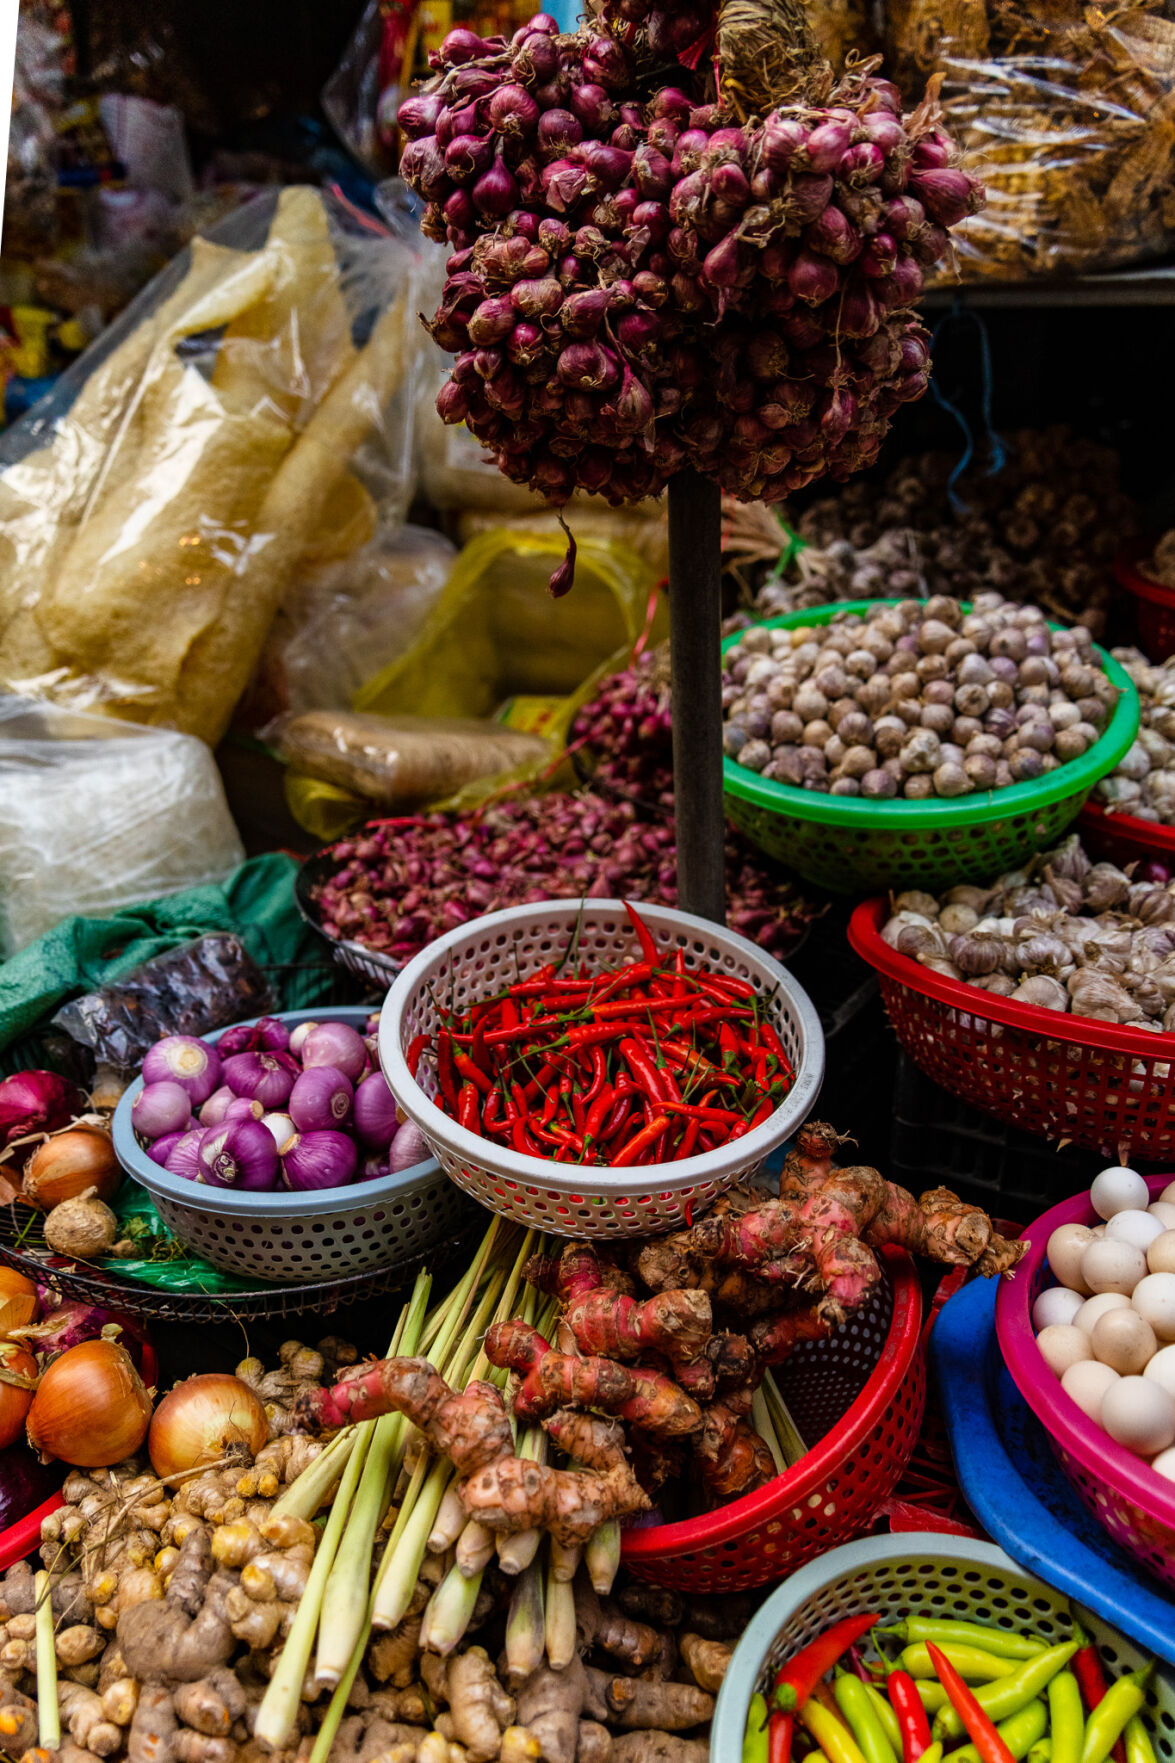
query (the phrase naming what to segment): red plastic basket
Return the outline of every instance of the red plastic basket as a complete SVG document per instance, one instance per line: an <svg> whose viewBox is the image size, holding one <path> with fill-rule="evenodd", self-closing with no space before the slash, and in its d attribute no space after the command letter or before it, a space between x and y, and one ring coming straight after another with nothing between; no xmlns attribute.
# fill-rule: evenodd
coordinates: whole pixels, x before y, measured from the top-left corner
<svg viewBox="0 0 1175 1763"><path fill-rule="evenodd" d="M625 1530L622 1551L624 1563L637 1577L683 1591L701 1593L741 1591L775 1582L818 1555L864 1532L899 1480L917 1444L925 1401L925 1366L920 1344L922 1301L917 1271L906 1252L886 1247L880 1252L888 1275L869 1302L830 1338L800 1346L776 1372L777 1382L803 1438L819 1440L795 1466L754 1493L697 1519Z"/></svg>
<svg viewBox="0 0 1175 1763"><path fill-rule="evenodd" d="M1175 827L1141 819L1118 811L1109 812L1099 804L1087 801L1078 819L1077 828L1086 849L1095 859L1108 861L1123 866L1134 861L1159 862L1175 873Z"/></svg>
<svg viewBox="0 0 1175 1763"><path fill-rule="evenodd" d="M1151 662L1162 663L1175 651L1175 590L1156 582L1141 572L1138 564L1152 549L1153 539L1134 538L1123 545L1115 558L1113 567L1117 581L1134 599L1139 646Z"/></svg>
<svg viewBox="0 0 1175 1763"><path fill-rule="evenodd" d="M911 1059L935 1081L970 1105L1029 1131L1117 1159L1135 1153L1150 1160L1175 1159L1175 1037L1024 1005L934 973L887 945L879 934L891 911L887 900L876 896L855 908L847 933L853 949L878 972L884 1006L901 1045Z"/></svg>
<svg viewBox="0 0 1175 1763"><path fill-rule="evenodd" d="M1096 1215L1086 1192L1051 1208L1023 1232L1030 1249L1012 1279L1000 1283L995 1312L997 1335L1009 1374L1043 1428L1060 1466L1088 1509L1116 1541L1168 1587L1175 1590L1175 1487L1112 1439L1076 1405L1046 1365L1036 1345L1031 1319L1032 1304L1043 1287L1054 1283L1045 1257L1051 1232L1067 1222L1094 1224ZM1173 1177L1167 1174L1147 1178L1152 1202Z"/></svg>

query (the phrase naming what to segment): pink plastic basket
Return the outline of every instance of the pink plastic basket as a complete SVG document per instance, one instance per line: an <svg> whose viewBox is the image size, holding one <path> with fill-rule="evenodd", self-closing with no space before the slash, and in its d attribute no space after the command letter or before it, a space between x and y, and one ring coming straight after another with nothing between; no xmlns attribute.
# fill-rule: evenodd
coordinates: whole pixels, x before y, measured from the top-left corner
<svg viewBox="0 0 1175 1763"><path fill-rule="evenodd" d="M1066 1395L1037 1349L1031 1319L1032 1305L1042 1289L1055 1283L1047 1266L1046 1249L1051 1232L1068 1222L1092 1224L1098 1220L1086 1193L1050 1208L1023 1233L1030 1249L1011 1277L1001 1282L995 1305L997 1336L1010 1375L1045 1430L1058 1463L1091 1513L1122 1548L1165 1585L1175 1588L1175 1485L1154 1473L1147 1464L1117 1444ZM1153 1200L1172 1179L1169 1174L1147 1178Z"/></svg>

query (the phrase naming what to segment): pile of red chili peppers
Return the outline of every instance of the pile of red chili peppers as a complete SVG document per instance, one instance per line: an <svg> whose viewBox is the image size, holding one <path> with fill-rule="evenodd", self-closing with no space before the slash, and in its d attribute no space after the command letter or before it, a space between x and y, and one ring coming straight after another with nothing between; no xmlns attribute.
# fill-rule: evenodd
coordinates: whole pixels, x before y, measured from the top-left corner
<svg viewBox="0 0 1175 1763"><path fill-rule="evenodd" d="M676 1161L726 1145L766 1121L795 1081L793 1068L755 990L748 982L705 966L687 968L682 950L666 956L634 908L625 906L640 946L640 958L617 969L589 972L573 963L574 937L559 965L549 965L462 1012L448 1011L435 1035L418 1035L406 1052L413 1076L426 1052L436 1060L438 1105L467 1129L532 1157L616 1167Z"/></svg>

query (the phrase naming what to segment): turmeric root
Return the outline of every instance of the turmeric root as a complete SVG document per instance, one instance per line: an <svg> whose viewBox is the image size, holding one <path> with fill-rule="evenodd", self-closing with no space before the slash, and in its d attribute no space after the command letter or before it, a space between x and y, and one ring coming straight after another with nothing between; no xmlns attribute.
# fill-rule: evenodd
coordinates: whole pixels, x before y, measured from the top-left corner
<svg viewBox="0 0 1175 1763"><path fill-rule="evenodd" d="M527 1281L563 1301L566 1319L581 1354L629 1361L650 1350L677 1364L697 1359L713 1330L710 1303L704 1291L682 1289L661 1291L643 1303L605 1287L597 1254L589 1244L569 1243L556 1263L553 1257L532 1257L523 1270Z"/></svg>
<svg viewBox="0 0 1175 1763"><path fill-rule="evenodd" d="M641 1678L615 1677L587 1668L587 1676L593 1699L597 1706L601 1699L608 1712L606 1719L622 1728L666 1732L686 1731L710 1720L714 1709L714 1697L692 1685L673 1682L654 1682Z"/></svg>
<svg viewBox="0 0 1175 1763"><path fill-rule="evenodd" d="M461 1392L453 1392L425 1358L403 1359L378 1361L327 1389L309 1389L300 1400L300 1415L309 1424L332 1426L393 1411L405 1414L454 1465L466 1514L496 1533L545 1528L564 1544L583 1543L601 1523L647 1508L647 1499L622 1456L603 1472L563 1470L514 1456L512 1433L501 1392L491 1384L473 1381Z"/></svg>
<svg viewBox="0 0 1175 1763"><path fill-rule="evenodd" d="M613 1742L610 1763L708 1763L710 1752L709 1741L683 1738L671 1731L626 1732Z"/></svg>
<svg viewBox="0 0 1175 1763"><path fill-rule="evenodd" d="M749 1386L709 1406L705 1411L702 1430L694 1441L694 1455L704 1489L711 1503L718 1504L748 1493L770 1481L777 1473L774 1460L766 1443L748 1423L752 1393Z"/></svg>
<svg viewBox="0 0 1175 1763"><path fill-rule="evenodd" d="M555 1352L538 1332L519 1320L493 1325L486 1334L485 1351L492 1364L518 1371L523 1380L514 1398L514 1413L521 1419L540 1419L554 1409L565 1406L598 1408L658 1437L675 1437L696 1431L701 1421L700 1409L675 1383L660 1374L631 1369L607 1358L579 1357Z"/></svg>
<svg viewBox="0 0 1175 1763"><path fill-rule="evenodd" d="M661 1647L661 1636L656 1630L628 1616L609 1599L600 1599L584 1576L579 1575L574 1585L578 1649L585 1653L595 1646L637 1669L642 1669L657 1657Z"/></svg>
<svg viewBox="0 0 1175 1763"><path fill-rule="evenodd" d="M680 1656L699 1688L711 1694L717 1694L735 1649L731 1644L707 1639L688 1631L680 1637Z"/></svg>

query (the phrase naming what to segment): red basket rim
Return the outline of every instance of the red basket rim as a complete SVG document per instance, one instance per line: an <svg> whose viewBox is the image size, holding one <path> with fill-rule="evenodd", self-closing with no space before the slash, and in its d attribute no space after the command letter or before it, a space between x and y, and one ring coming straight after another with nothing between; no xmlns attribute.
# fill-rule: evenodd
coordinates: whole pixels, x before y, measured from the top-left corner
<svg viewBox="0 0 1175 1763"><path fill-rule="evenodd" d="M1093 1423L1047 1372L1048 1383L1026 1357L1029 1345L1036 1349L1027 1296L1046 1257L1047 1243L1054 1229L1068 1222L1087 1223L1097 1218L1087 1193L1081 1193L1052 1207L1023 1231L1029 1248L1010 1279L1000 1281L995 1308L997 1339L1010 1376L1040 1423L1096 1481L1107 1482L1156 1521L1175 1531L1175 1483L1167 1482ZM1175 1176L1168 1174L1146 1177L1152 1201ZM1042 1413L1042 1403L1047 1403L1050 1411Z"/></svg>
<svg viewBox="0 0 1175 1763"><path fill-rule="evenodd" d="M891 909L885 896L875 896L856 906L847 929L851 948L875 970L904 987L980 1019L994 1021L1046 1039L1134 1057L1175 1059L1175 1047L1168 1049L1166 1043L1175 1037L1020 1003L932 972L887 944L879 933Z"/></svg>
<svg viewBox="0 0 1175 1763"><path fill-rule="evenodd" d="M1135 596L1149 601L1175 612L1175 590L1148 577L1137 567L1141 559L1149 553L1154 540L1146 537L1135 537L1123 543L1114 559L1113 570L1119 585Z"/></svg>
<svg viewBox="0 0 1175 1763"><path fill-rule="evenodd" d="M621 1556L630 1561L652 1561L709 1548L744 1536L798 1504L837 1470L858 1440L879 1423L910 1368L920 1343L922 1303L920 1282L913 1261L905 1251L887 1245L880 1250L893 1284L893 1307L887 1336L868 1383L834 1427L794 1466L758 1490L698 1518L623 1531Z"/></svg>
<svg viewBox="0 0 1175 1763"><path fill-rule="evenodd" d="M1123 839L1150 851L1168 856L1175 853L1175 827L1141 819L1116 810L1111 813L1102 805L1089 800L1082 808L1078 823L1084 820L1106 838L1111 838L1120 832Z"/></svg>

